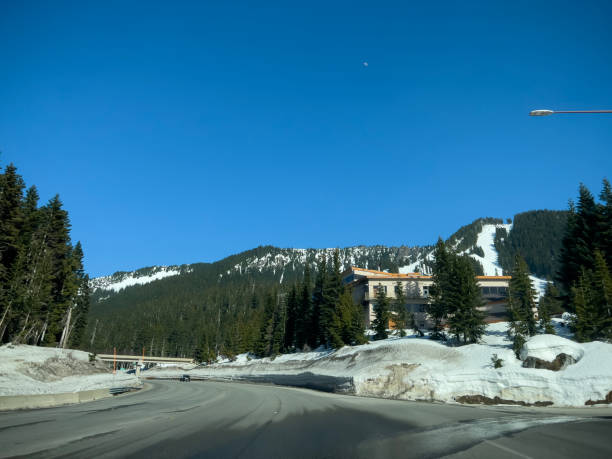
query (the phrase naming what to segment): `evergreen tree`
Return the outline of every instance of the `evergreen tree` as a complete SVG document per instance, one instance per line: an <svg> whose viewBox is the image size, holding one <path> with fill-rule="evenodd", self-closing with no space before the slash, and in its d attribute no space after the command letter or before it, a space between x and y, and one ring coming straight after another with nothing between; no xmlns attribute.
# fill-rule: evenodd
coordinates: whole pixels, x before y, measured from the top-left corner
<svg viewBox="0 0 612 459"><path fill-rule="evenodd" d="M608 340L612 340L612 275L604 257L601 251L596 250L594 255L595 261L595 266L592 279L592 287L594 294L595 307L597 311L597 330L596 337Z"/></svg>
<svg viewBox="0 0 612 459"><path fill-rule="evenodd" d="M23 222L22 202L23 196L24 182L14 166L10 164L5 169L4 173L0 175L0 342L4 342L4 336L8 328L9 334L15 333L11 326L14 322L14 318L19 316L21 311L15 309L15 279L18 275L14 270L20 249L20 234Z"/></svg>
<svg viewBox="0 0 612 459"><path fill-rule="evenodd" d="M283 346L285 350L289 350L295 348L296 338L296 328L298 321L298 311L299 309L297 287L294 283L287 298L287 317L285 329L284 346Z"/></svg>
<svg viewBox="0 0 612 459"><path fill-rule="evenodd" d="M23 195L25 184L11 163L0 176L0 342L12 341L18 343L39 344L43 341L53 346L60 341L62 346L66 346L72 332L83 328L89 302L88 287L80 289L85 277L82 262L82 250L79 244L74 249L69 237L70 225L67 212L61 208L61 202L57 196L45 206L38 208L38 193L34 185ZM83 306L78 310L74 309L77 305Z"/></svg>
<svg viewBox="0 0 612 459"><path fill-rule="evenodd" d="M46 330L49 310L54 301L52 296L53 278L53 260L54 254L50 246L51 220L48 206L44 206L31 215L31 220L37 221L32 227L32 234L26 238L25 248L22 252L19 259L19 281L16 285L21 286L15 293L15 301L21 302L21 308L24 319L17 335L13 335L12 340L36 345L40 343Z"/></svg>
<svg viewBox="0 0 612 459"><path fill-rule="evenodd" d="M17 256L19 249L19 235L23 222L22 202L23 196L23 191L25 186L23 180L13 164L7 166L0 182L0 274L3 285L10 277L12 268Z"/></svg>
<svg viewBox="0 0 612 459"><path fill-rule="evenodd" d="M527 337L535 335L537 326L534 314L536 293L532 285L527 265L521 255L515 256L515 264L510 283L508 306L508 314L510 318L510 324L508 332L513 339L514 343L513 347L517 357Z"/></svg>
<svg viewBox="0 0 612 459"><path fill-rule="evenodd" d="M317 275L315 280L315 284L313 294L311 320L311 329L308 338L308 344L311 348L315 348L321 344L325 344L325 333L321 323L322 318L321 313L325 300L324 294L328 279L327 265L325 256L324 255L319 263Z"/></svg>
<svg viewBox="0 0 612 459"><path fill-rule="evenodd" d="M612 339L612 277L601 251L595 251L595 269L591 271L583 268L582 273L577 283L572 290L572 302L577 315L574 324L575 334L579 341L591 341L597 339Z"/></svg>
<svg viewBox="0 0 612 459"><path fill-rule="evenodd" d="M432 339L439 339L444 337L443 330L443 322L446 318L452 306L448 293L451 289L452 269L452 256L443 240L439 238L434 251L433 283L430 289L430 302L427 306L427 312L433 322L432 335Z"/></svg>
<svg viewBox="0 0 612 459"><path fill-rule="evenodd" d="M600 195L601 204L599 208L600 215L598 233L600 241L599 246L608 267L612 267L612 188L608 179L603 179L603 188Z"/></svg>
<svg viewBox="0 0 612 459"><path fill-rule="evenodd" d="M57 345L60 339L67 312L71 302L78 290L78 282L72 270L72 260L71 255L72 249L69 236L70 225L67 212L63 209L59 196L55 196L48 204L48 215L50 226L49 238L47 243L52 256L52 265L51 269L52 279L51 291L52 303L48 311L44 341L46 345L53 346Z"/></svg>
<svg viewBox="0 0 612 459"><path fill-rule="evenodd" d="M606 309L605 278L610 275L608 260L612 258L610 237L612 233L612 190L608 181L604 179L602 192L600 194L601 203L597 204L588 189L581 184L578 204L576 208L570 207L570 215L564 240L559 277L563 288L563 295L566 307L576 312L576 336L583 341L605 336L605 323L595 323L605 319L600 310Z"/></svg>
<svg viewBox="0 0 612 459"><path fill-rule="evenodd" d="M285 334L286 314L286 305L284 295L279 295L278 294L274 313L272 339L270 346L270 355L275 356L283 351L282 347Z"/></svg>
<svg viewBox="0 0 612 459"><path fill-rule="evenodd" d="M309 337L314 335L312 312L312 299L310 273L311 272L307 264L304 271L304 275L299 298L298 313L296 319L296 348L301 350L309 341Z"/></svg>
<svg viewBox="0 0 612 459"><path fill-rule="evenodd" d="M576 318L573 322L572 326L576 337L579 341L591 341L596 334L597 312L594 307L594 303L592 300L592 296L589 273L586 269L582 268L582 273L579 278L577 283L571 288L571 302L573 307L576 312Z"/></svg>
<svg viewBox="0 0 612 459"><path fill-rule="evenodd" d="M322 299L320 307L320 323L321 343L331 347L338 348L342 346L341 331L342 326L339 315L339 301L344 289L343 288L340 270L339 252L337 248L334 252L330 271L327 276L326 281L323 285L322 293Z"/></svg>
<svg viewBox="0 0 612 459"><path fill-rule="evenodd" d="M274 334L275 316L276 309L275 304L275 298L273 294L267 294L265 300L263 314L260 327L259 337L254 350L255 354L259 357L263 357L271 355L272 351L272 343Z"/></svg>
<svg viewBox="0 0 612 459"><path fill-rule="evenodd" d="M74 271L76 276L78 287L77 293L74 300L72 323L69 322L69 327L68 336L66 340L73 347L78 347L83 346L84 333L87 323L89 308L90 297L89 276L84 271L82 259L83 259L83 253L80 241L76 245L73 252Z"/></svg>
<svg viewBox="0 0 612 459"><path fill-rule="evenodd" d="M399 330L399 336L402 337L406 336L405 330L408 325L408 312L406 306L406 297L402 283L398 281L395 286L395 297L393 301L393 310L394 314L393 319L396 325L397 330Z"/></svg>
<svg viewBox="0 0 612 459"><path fill-rule="evenodd" d="M561 258L561 265L559 279L563 288L566 293L570 291L573 284L579 277L583 266L590 271L594 266L594 250L600 246L598 233L601 229L598 207L590 191L584 185L580 184L578 204L575 209L570 200L567 229L562 243Z"/></svg>
<svg viewBox="0 0 612 459"><path fill-rule="evenodd" d="M558 313L560 310L559 292L552 282L547 282L546 289L543 297L541 297L538 306L538 327L543 333L550 334L556 334L551 320L551 315Z"/></svg>
<svg viewBox="0 0 612 459"><path fill-rule="evenodd" d="M475 343L481 338L485 331L484 313L478 309L483 303L480 289L476 281L475 274L472 265L466 256L455 256L452 265L451 288L447 295L450 299L449 303L453 305L452 309L452 313L449 313L449 331L460 342L464 344Z"/></svg>
<svg viewBox="0 0 612 459"><path fill-rule="evenodd" d="M389 336L387 331L390 317L390 307L389 300L383 287L380 283L376 288L376 296L374 308L375 318L373 322L373 327L376 332L374 339L377 340L385 339Z"/></svg>
<svg viewBox="0 0 612 459"><path fill-rule="evenodd" d="M339 313L341 325L340 336L343 343L351 345L364 344L367 340L364 334L365 327L362 309L358 304L354 303L351 291L345 288L339 300Z"/></svg>

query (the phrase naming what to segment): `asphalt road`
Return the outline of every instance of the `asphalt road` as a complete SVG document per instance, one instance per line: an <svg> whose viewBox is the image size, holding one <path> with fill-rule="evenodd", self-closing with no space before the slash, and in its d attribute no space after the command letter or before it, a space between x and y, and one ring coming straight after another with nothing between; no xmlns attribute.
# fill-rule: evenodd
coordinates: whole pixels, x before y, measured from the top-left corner
<svg viewBox="0 0 612 459"><path fill-rule="evenodd" d="M89 403L57 408L0 413L0 457L128 457L293 458L355 458L434 457L541 458L551 457L612 458L612 409L599 407L570 410L543 408L461 406L363 398L323 393L302 389L234 383L204 382L152 381L148 390Z"/></svg>

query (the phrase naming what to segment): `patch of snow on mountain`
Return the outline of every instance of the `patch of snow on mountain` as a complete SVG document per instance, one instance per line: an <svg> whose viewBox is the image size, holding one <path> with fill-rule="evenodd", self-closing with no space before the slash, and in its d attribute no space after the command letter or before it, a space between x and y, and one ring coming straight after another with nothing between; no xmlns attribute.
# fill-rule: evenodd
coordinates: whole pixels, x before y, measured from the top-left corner
<svg viewBox="0 0 612 459"><path fill-rule="evenodd" d="M498 254L495 248L494 243L496 228L505 228L509 233L512 228L512 224L484 224L481 231L478 235L476 245L482 248L484 254L484 258L476 254L470 254L470 256L478 261L482 264L484 271L484 275L489 276L502 275L503 269L498 262Z"/></svg>
<svg viewBox="0 0 612 459"><path fill-rule="evenodd" d="M500 275L505 274L498 262L498 253L494 245L495 236L496 232L496 228L505 228L509 234L512 229L512 224L484 224L478 236L476 245L482 248L485 256L483 257L476 254L468 254L482 264L484 271L484 275L489 276ZM538 299L544 295L547 283L548 282L535 276L530 276L533 286L536 291Z"/></svg>
<svg viewBox="0 0 612 459"><path fill-rule="evenodd" d="M434 261L433 250L428 252L424 259L419 256L416 261L404 266L399 267L399 273L405 274L409 273L413 273L417 271L417 268L421 268L418 270L423 274L427 275L431 274L429 267L422 264L426 260L432 262Z"/></svg>
<svg viewBox="0 0 612 459"><path fill-rule="evenodd" d="M164 278L181 274L181 271L176 267L170 267L162 266L160 267L155 267L153 272L147 275L139 276L137 272L122 273L121 275L115 275L96 278L91 281L91 285L94 291L98 289L110 291L118 292L130 286L147 284Z"/></svg>

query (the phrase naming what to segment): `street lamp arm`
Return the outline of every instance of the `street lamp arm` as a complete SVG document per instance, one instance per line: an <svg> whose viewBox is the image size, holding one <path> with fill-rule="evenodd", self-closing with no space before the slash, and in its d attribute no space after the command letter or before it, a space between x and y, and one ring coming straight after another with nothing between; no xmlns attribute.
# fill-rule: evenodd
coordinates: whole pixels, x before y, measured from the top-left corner
<svg viewBox="0 0 612 459"><path fill-rule="evenodd" d="M591 110L577 111L573 110L575 111L554 111L554 113L612 113L612 110Z"/></svg>
<svg viewBox="0 0 612 459"><path fill-rule="evenodd" d="M539 109L537 110L533 110L528 114L531 116L545 116L553 114L562 113L576 113L580 114L584 113L589 114L589 113L594 114L608 113L612 113L612 110L555 110Z"/></svg>

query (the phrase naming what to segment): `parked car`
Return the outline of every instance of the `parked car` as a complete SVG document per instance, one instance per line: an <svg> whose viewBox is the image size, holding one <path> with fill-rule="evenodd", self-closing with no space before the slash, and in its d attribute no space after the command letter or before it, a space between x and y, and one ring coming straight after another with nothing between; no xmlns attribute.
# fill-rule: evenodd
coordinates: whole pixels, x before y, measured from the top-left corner
<svg viewBox="0 0 612 459"><path fill-rule="evenodd" d="M191 376L187 374L184 374L180 377L180 381L185 382L189 382L191 381L190 377Z"/></svg>

